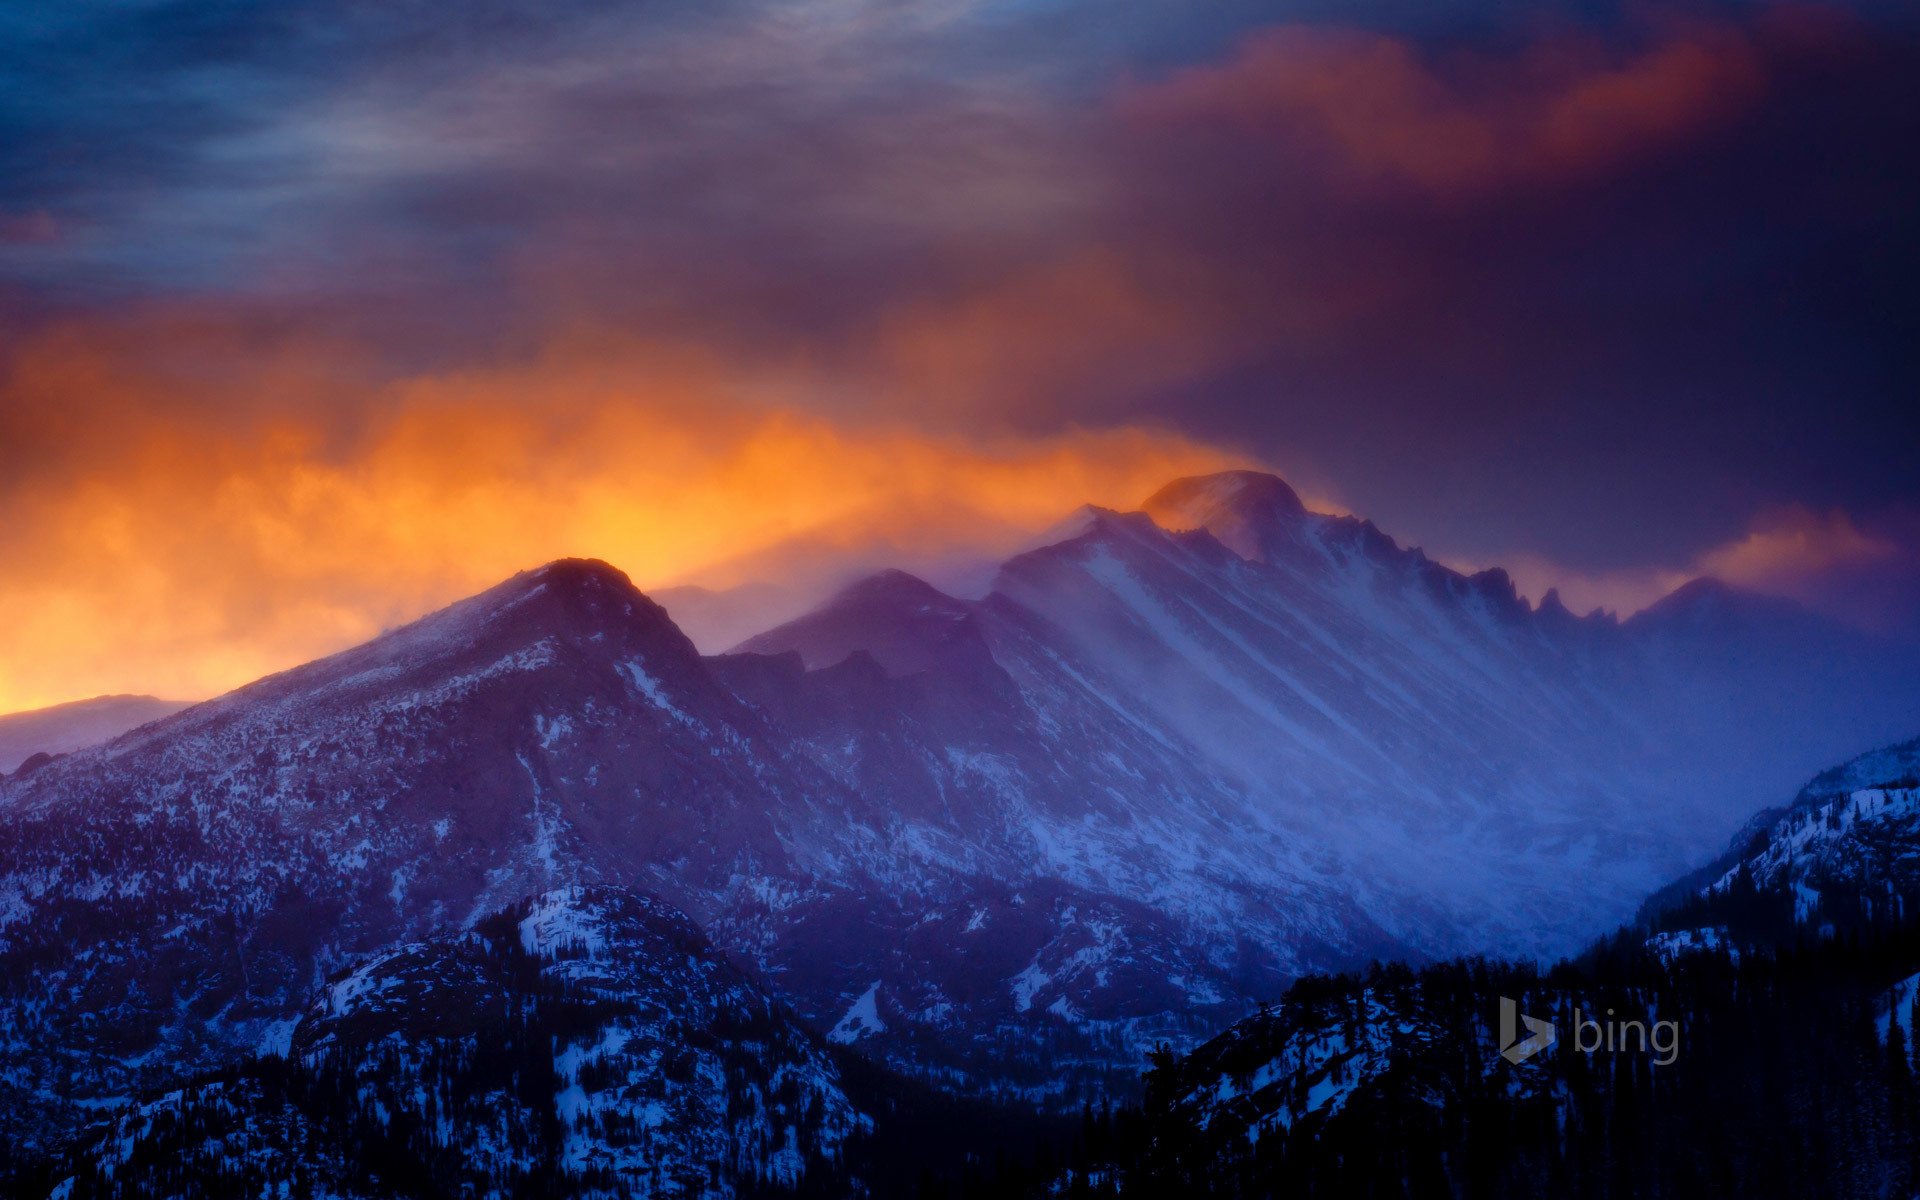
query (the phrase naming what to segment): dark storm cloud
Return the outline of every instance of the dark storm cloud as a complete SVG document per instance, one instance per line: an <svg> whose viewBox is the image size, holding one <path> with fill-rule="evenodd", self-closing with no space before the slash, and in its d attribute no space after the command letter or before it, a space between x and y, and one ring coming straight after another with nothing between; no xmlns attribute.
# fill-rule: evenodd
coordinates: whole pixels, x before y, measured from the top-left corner
<svg viewBox="0 0 1920 1200"><path fill-rule="evenodd" d="M362 349L353 370L391 374L529 355L583 325L673 339L789 380L788 396L839 420L902 415L932 428L1045 430L1152 418L1261 456L1440 551L1484 562L1529 555L1581 573L1687 568L1785 505L1898 528L1920 500L1906 449L1916 442L1915 219L1920 203L1920 44L1901 10L1526 4L1332 6L1039 4L399 5L332 3L83 5L0 15L0 313L14 331L54 318L103 320L164 302L241 331L217 345L339 338ZM291 399L205 389L203 409L307 403L345 430L359 415L350 380ZM22 436L0 458L45 453Z"/></svg>
<svg viewBox="0 0 1920 1200"><path fill-rule="evenodd" d="M1870 510L1914 500L1910 450L1919 438L1913 289L1920 165L1893 147L1920 143L1920 47L1910 37L1800 14L1748 29L1724 26L1597 58L1590 79L1612 82L1628 110L1651 94L1663 97L1635 146L1629 128L1546 155L1536 122L1556 96L1509 92L1513 61L1497 62L1499 88L1453 113L1465 127L1440 137L1450 101L1488 84L1484 64L1374 63L1376 95L1404 95L1408 113L1383 111L1361 128L1349 108L1337 116L1355 149L1297 140L1312 114L1264 112L1274 123L1202 137L1175 121L1152 174L1207 181L1175 190L1142 226L1204 231L1200 254L1252 253L1284 303L1295 290L1376 284L1365 318L1272 343L1197 403L1189 392L1168 399L1207 432L1248 437L1256 448L1303 452L1337 480L1367 480L1355 502L1406 526L1446 495L1448 542L1477 555L1550 537L1568 562L1604 569L1651 556L1677 563L1702 544L1736 534L1756 504L1786 500ZM1475 149L1475 124L1495 139L1483 154ZM1517 121L1496 108L1522 104Z"/></svg>
<svg viewBox="0 0 1920 1200"><path fill-rule="evenodd" d="M1071 67L992 49L1024 17L1015 10L834 4L541 8L525 19L508 7L358 6L211 9L166 4L127 18L105 9L41 24L18 18L0 97L7 181L0 208L10 227L54 223L59 249L6 253L0 271L53 305L151 293L245 293L254 303L340 305L376 330L401 313L400 345L418 346L420 313L437 310L443 330L474 329L487 344L557 306L593 305L610 321L690 321L717 337L716 308L741 327L810 325L872 305L964 263L981 272L1044 246L1088 199L1072 162L1070 121L1045 94Z"/></svg>

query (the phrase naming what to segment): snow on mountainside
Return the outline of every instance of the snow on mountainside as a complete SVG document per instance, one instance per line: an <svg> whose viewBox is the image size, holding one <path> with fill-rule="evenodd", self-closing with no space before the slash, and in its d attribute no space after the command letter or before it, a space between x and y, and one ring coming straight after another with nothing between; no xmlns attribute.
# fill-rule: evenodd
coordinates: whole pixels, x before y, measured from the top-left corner
<svg viewBox="0 0 1920 1200"><path fill-rule="evenodd" d="M1376 965L1362 973L1312 977L1186 1055L1157 1054L1140 1124L1056 1191L1090 1178L1115 1182L1121 1195L1402 1193L1571 1194L1623 1164L1630 1174L1593 1194L1803 1195L1841 1179L1842 1194L1878 1194L1907 1157L1906 1116L1885 1117L1910 1094L1907 1041L1920 1009L1912 904L1920 897L1920 739L1862 755L1815 777L1790 807L1764 813L1728 855L1649 902L1648 914L1543 972L1538 964L1473 956L1420 966ZM1845 1129L1874 1127L1855 1149L1836 1150Z"/></svg>
<svg viewBox="0 0 1920 1200"><path fill-rule="evenodd" d="M1783 915L1790 901L1793 922L1828 926L1902 917L1920 897L1920 738L1862 755L1815 777L1787 808L1761 813L1722 858L1688 881L1685 888L1697 903L1752 906L1777 896Z"/></svg>
<svg viewBox="0 0 1920 1200"><path fill-rule="evenodd" d="M1468 958L1413 969L1395 964L1354 976L1314 977L1185 1057L1158 1056L1139 1120L1116 1126L1105 1153L1064 1174L1053 1195L1105 1182L1119 1195L1771 1196L1908 1194L1904 1175L1911 1119L1895 1112L1910 1078L1902 1041L1890 1036L1893 1020L1913 1028L1913 945L1910 926L1880 942L1813 947L1791 940L1752 958L1711 946L1640 948L1629 938L1612 939L1543 975L1534 966ZM1883 1047L1871 1047L1876 1015Z"/></svg>
<svg viewBox="0 0 1920 1200"><path fill-rule="evenodd" d="M147 696L118 695L100 697L29 711L0 715L0 776L14 771L30 758L41 754L56 756L100 744L137 727L181 710L188 705Z"/></svg>
<svg viewBox="0 0 1920 1200"><path fill-rule="evenodd" d="M1586 667L1587 645L1545 637L1502 581L1464 580L1349 524L1264 527L1267 558L1243 559L1204 530L1172 534L1139 515L1104 514L1081 538L1013 560L996 589L1009 631L991 638L1018 678L1043 688L1059 662L1071 663L1116 717L1189 746L1188 759L1236 796L1236 825L1282 829L1289 842L1313 846L1355 890L1369 915L1402 942L1433 952L1473 945L1564 944L1575 916L1558 895L1569 866L1593 872L1588 903L1619 904L1637 895L1667 833L1663 819L1636 826L1635 796L1615 767L1641 735Z"/></svg>
<svg viewBox="0 0 1920 1200"><path fill-rule="evenodd" d="M1390 1095L1392 1103L1440 1112L1494 1079L1511 1097L1542 1094L1544 1079L1538 1067L1503 1062L1490 1024L1491 1005L1459 1006L1456 995L1403 969L1389 968L1360 981L1330 979L1314 990L1303 989L1239 1023L1181 1060L1165 1062L1152 1085L1167 1113L1216 1143L1247 1147L1276 1132L1307 1132L1337 1117L1351 1103L1381 1104ZM1525 980L1515 976L1505 990L1526 997ZM1536 1011L1553 1011L1549 998L1531 995ZM1488 988L1474 981L1490 998L1500 985Z"/></svg>
<svg viewBox="0 0 1920 1200"><path fill-rule="evenodd" d="M809 674L793 659L746 656L703 662L658 610L609 567L566 561L526 575L353 651L280 675L0 787L0 1099L26 1148L63 1135L97 1106L272 1044L317 982L344 963L472 920L511 899L569 881L639 883L690 912L824 1031L865 995L877 1018L863 1048L956 1089L1065 1097L1086 1077L1126 1082L1145 1044L1203 1033L1237 1016L1246 989L1271 987L1316 958L1349 959L1388 944L1285 844L1251 842L1226 822L1225 794L1188 785L1180 754L1137 729L1087 728L1029 709L979 641L956 645L938 687L890 678L867 658Z"/></svg>
<svg viewBox="0 0 1920 1200"><path fill-rule="evenodd" d="M654 899L620 890L571 887L549 892L481 920L474 929L397 947L335 976L319 989L278 1057L185 1087L117 1113L75 1159L68 1194L132 1196L209 1192L216 1182L232 1194L272 1195L303 1187L352 1197L390 1195L427 1185L434 1194L516 1195L527 1189L579 1198L662 1196L716 1198L794 1188L873 1124L851 1104L824 1044L718 955L692 922Z"/></svg>
<svg viewBox="0 0 1920 1200"><path fill-rule="evenodd" d="M1725 854L1656 893L1642 909L1641 920L1657 929L1654 944L1672 947L1766 945L1808 928L1827 935L1840 930L1867 931L1901 921L1920 904L1920 738L1866 753L1813 777L1790 805L1761 812L1735 837Z"/></svg>
<svg viewBox="0 0 1920 1200"><path fill-rule="evenodd" d="M1814 637L1803 616L1716 594L1639 625L1528 607L1499 572L1462 577L1357 520L1310 514L1270 476L1233 475L1171 485L1140 515L1087 510L1055 543L1008 560L985 599L964 602L887 572L729 655L703 659L661 610L604 563L556 562L355 649L266 680L0 785L0 1109L29 1147L59 1140L100 1105L275 1045L324 980L345 965L466 927L515 899L573 883L641 888L684 910L814 1027L886 1063L960 1092L1073 1104L1084 1085L1127 1086L1148 1046L1213 1034L1300 973L1383 958L1566 948L1624 915L1649 885L1723 832L1745 779L1806 773L1840 729L1906 721L1920 696L1920 672L1883 648L1820 630L1817 671L1780 638ZM1799 718L1727 693L1758 688L1777 663ZM1753 723L1730 730L1712 714L1742 704ZM1733 748L1749 758L1732 784L1716 775Z"/></svg>
<svg viewBox="0 0 1920 1200"><path fill-rule="evenodd" d="M560 562L357 649L263 681L1 786L0 897L0 1084L36 1122L57 1128L94 1100L148 1084L158 1075L216 1065L266 1042L301 1005L314 981L344 962L476 917L517 897L570 881L638 881L651 866L694 888L723 889L742 860L784 861L774 815L803 824L810 794L750 712L713 683L687 641L615 571L593 564Z"/></svg>
<svg viewBox="0 0 1920 1200"><path fill-rule="evenodd" d="M1869 788L1913 787L1920 778L1920 738L1914 738L1867 753L1815 776L1796 797L1795 807L1807 806Z"/></svg>
<svg viewBox="0 0 1920 1200"><path fill-rule="evenodd" d="M1803 919L1820 902L1823 891L1843 886L1871 902L1876 891L1895 905L1920 882L1920 785L1909 779L1905 787L1863 788L1791 812L1769 830L1764 843L1710 885L1711 890L1731 888L1742 876L1759 888L1792 888Z"/></svg>
<svg viewBox="0 0 1920 1200"><path fill-rule="evenodd" d="M748 642L747 650L797 652L809 667L832 665L859 651L936 693L950 673L932 665L978 642L1032 711L1110 742L1129 733L1170 752L1179 787L1209 796L1240 845L1311 848L1313 873L1353 903L1385 941L1429 954L1484 948L1562 950L1626 914L1650 888L1698 856L1767 790L1899 720L1920 697L1920 667L1797 609L1714 585L1692 590L1641 623L1574 617L1555 602L1530 609L1501 571L1465 577L1396 544L1366 521L1310 513L1280 479L1233 472L1172 483L1145 504L1147 515L1087 510L1063 541L1009 560L986 601L965 604L897 573L874 578L816 612ZM1211 865L1222 876L1238 874L1229 852ZM1770 712L1764 698L1785 689L1793 700Z"/></svg>
<svg viewBox="0 0 1920 1200"><path fill-rule="evenodd" d="M1332 1117L1357 1093L1374 1085L1400 1061L1434 1052L1450 1034L1421 1008L1390 989L1370 988L1358 993L1349 1005L1312 1004L1292 999L1241 1023L1182 1062L1179 1082L1171 1084L1173 1110L1187 1114L1196 1127L1214 1136L1252 1143L1274 1128L1287 1129ZM1436 1105L1444 1098L1436 1095L1422 1098Z"/></svg>

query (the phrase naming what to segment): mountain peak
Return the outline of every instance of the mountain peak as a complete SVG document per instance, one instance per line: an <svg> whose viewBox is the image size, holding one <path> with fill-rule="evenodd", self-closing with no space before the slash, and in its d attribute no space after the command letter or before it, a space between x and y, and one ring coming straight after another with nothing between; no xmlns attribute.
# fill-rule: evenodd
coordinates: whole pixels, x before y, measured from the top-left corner
<svg viewBox="0 0 1920 1200"><path fill-rule="evenodd" d="M1292 529L1308 512L1297 493L1283 480L1271 474L1249 470L1235 470L1176 479L1153 494L1142 505L1142 509L1165 529L1203 528L1244 558L1262 558L1272 535Z"/></svg>
<svg viewBox="0 0 1920 1200"><path fill-rule="evenodd" d="M618 613L625 616L658 608L621 570L599 559L564 558L518 573L467 601L463 601L424 619L430 622L466 609L470 605L489 620L537 600L537 606L582 616Z"/></svg>
<svg viewBox="0 0 1920 1200"><path fill-rule="evenodd" d="M622 571L601 559L569 557L554 560L527 573L534 578L561 586L578 587L593 587L606 586L627 589L633 588L630 578Z"/></svg>
<svg viewBox="0 0 1920 1200"><path fill-rule="evenodd" d="M1688 604L1702 603L1739 594L1740 589L1714 576L1700 576L1686 582L1664 597L1660 603Z"/></svg>
<svg viewBox="0 0 1920 1200"><path fill-rule="evenodd" d="M866 651L891 675L904 676L926 669L954 638L971 630L969 606L908 572L890 569L854 582L816 611L743 642L735 651L768 655L797 650L810 670L836 665L857 651Z"/></svg>
<svg viewBox="0 0 1920 1200"><path fill-rule="evenodd" d="M599 559L562 558L516 574L480 595L492 599L498 607L509 606L544 592L575 602L596 598L617 598L624 601L646 598L624 572Z"/></svg>
<svg viewBox="0 0 1920 1200"><path fill-rule="evenodd" d="M640 657L658 674L683 672L697 667L698 652L661 607L634 586L624 573L600 560L568 558L523 571L480 593L392 629L363 644L249 684L164 723L222 721L258 702L304 702L326 694L335 703L354 703L389 692L403 680L415 687L441 689L468 680L537 668L568 647L604 662Z"/></svg>
<svg viewBox="0 0 1920 1200"><path fill-rule="evenodd" d="M1278 476L1254 470L1231 470L1176 479L1159 489L1142 504L1142 510L1157 517L1164 514L1170 517L1207 516L1230 512L1247 516L1300 515L1307 511L1295 490Z"/></svg>
<svg viewBox="0 0 1920 1200"><path fill-rule="evenodd" d="M836 594L828 606L876 603L912 603L926 605L938 610L964 614L965 606L923 579L904 570L889 568L853 582Z"/></svg>
<svg viewBox="0 0 1920 1200"><path fill-rule="evenodd" d="M1777 616L1797 615L1804 611L1792 601L1752 591L1710 576L1702 576L1688 581L1637 614L1632 619L1643 626L1684 622L1698 624L1703 622L1731 620L1743 615L1766 613Z"/></svg>

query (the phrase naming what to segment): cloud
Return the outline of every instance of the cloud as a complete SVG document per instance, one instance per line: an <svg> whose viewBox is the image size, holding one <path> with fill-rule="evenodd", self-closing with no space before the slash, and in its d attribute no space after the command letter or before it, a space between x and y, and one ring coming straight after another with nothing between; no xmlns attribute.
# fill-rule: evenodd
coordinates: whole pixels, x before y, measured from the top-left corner
<svg viewBox="0 0 1920 1200"><path fill-rule="evenodd" d="M1154 263L1142 254L1091 245L1057 261L1044 262L956 295L905 303L880 315L870 341L855 346L850 371L870 374L876 395L909 396L939 412L1056 421L1061 413L1095 414L1123 407L1127 400L1158 387L1175 385L1217 365L1241 330L1235 316L1176 264Z"/></svg>
<svg viewBox="0 0 1920 1200"><path fill-rule="evenodd" d="M1863 514L1915 499L1914 475L1898 449L1920 435L1904 296L1920 263L1908 229L1920 188L1920 166L1885 149L1920 136L1920 43L1908 31L1772 8L1687 25L1625 20L1445 33L1286 26L1250 33L1214 61L1139 72L1114 100L1114 160L1126 164L1108 242L1138 260L1184 264L1160 297L1172 307L1197 294L1220 318L1208 364L1123 405L1274 460L1307 460L1356 508L1404 536L1486 563L1532 553L1590 575L1673 565L1738 534L1757 508L1793 502ZM1726 79L1724 99L1693 85Z"/></svg>
<svg viewBox="0 0 1920 1200"><path fill-rule="evenodd" d="M1 482L0 711L115 690L199 697L344 646L529 566L563 555L607 557L647 586L708 579L746 557L796 539L852 549L876 540L991 554L1090 500L1125 507L1169 477L1243 460L1163 431L1126 428L1025 437L927 433L900 422L836 423L783 403L762 381L696 348L633 341L561 343L521 365L391 378L364 395L349 345L279 343L269 355L206 322L155 321L141 328L62 328L15 354L0 391L9 455L23 466ZM159 338L184 351L184 361L224 364L221 373L170 372Z"/></svg>
<svg viewBox="0 0 1920 1200"><path fill-rule="evenodd" d="M1085 7L727 2L713 7L480 3L422 19L395 5L155 6L105 22L69 8L56 20L1 21L0 212L53 221L58 239L0 246L0 319L10 337L0 407L0 619L0 705L120 687L200 693L332 646L557 552L606 554L655 584L842 522L856 539L924 522L934 542L1045 519L1088 498L1130 505L1167 475L1235 458L1280 462L1400 536L1488 563L1530 557L1614 604L1743 536L1753 510L1791 502L1864 514L1913 496L1912 342L1901 304L1912 286L1915 165L1885 148L1913 141L1920 46L1896 30L1747 13L1680 25L1563 13L1519 26L1467 9L1406 28L1230 27L1246 13L1158 7L1066 42Z"/></svg>
<svg viewBox="0 0 1920 1200"><path fill-rule="evenodd" d="M1766 86L1763 61L1748 32L1734 26L1694 24L1623 51L1587 36L1545 38L1510 56L1431 54L1407 39L1379 33L1305 26L1271 28L1250 37L1225 62L1191 67L1134 87L1120 100L1123 113L1142 125L1228 128L1278 153L1314 158L1347 186L1362 189L1411 186L1432 195L1456 198L1521 184L1557 184L1613 170L1641 155L1684 144L1703 130L1749 107Z"/></svg>
<svg viewBox="0 0 1920 1200"><path fill-rule="evenodd" d="M554 305L592 302L619 316L725 306L753 319L794 320L795 278L808 273L814 309L837 307L900 284L917 254L989 254L996 230L1021 229L1031 238L1076 219L1087 204L1070 130L1037 74L975 47L983 6L825 0L807 4L729 3L707 6L474 4L430 16L388 6L330 3L195 14L173 4L133 22L48 21L17 31L18 86L0 88L0 208L27 205L89 217L61 272L35 276L54 298L246 291L256 297L328 295L475 310L507 306L520 321L546 319ZM478 285L492 303L465 303ZM0 73L16 64L0 45Z"/></svg>
<svg viewBox="0 0 1920 1200"><path fill-rule="evenodd" d="M1789 597L1872 630L1915 636L1920 630L1920 509L1897 508L1880 512L1866 522L1838 510L1820 512L1796 505L1777 508L1760 515L1746 536L1700 556L1700 572L1764 591Z"/></svg>
<svg viewBox="0 0 1920 1200"><path fill-rule="evenodd" d="M1841 510L1816 511L1799 504L1761 510L1740 536L1700 552L1681 567L1651 566L1597 573L1576 571L1537 556L1522 556L1508 566L1522 592L1537 598L1554 587L1575 612L1601 607L1629 616L1695 578L1712 577L1755 591L1786 597L1866 629L1910 635L1920 628L1920 511L1892 509L1865 523Z"/></svg>
<svg viewBox="0 0 1920 1200"><path fill-rule="evenodd" d="M1832 573L1880 564L1899 557L1904 549L1892 537L1865 531L1847 514L1838 510L1821 513L1799 506L1790 506L1763 513L1743 538L1705 553L1698 561L1703 572L1733 583L1773 590Z"/></svg>
<svg viewBox="0 0 1920 1200"><path fill-rule="evenodd" d="M60 223L49 213L43 209L13 214L0 213L0 248L16 246L42 246L58 242L63 234Z"/></svg>

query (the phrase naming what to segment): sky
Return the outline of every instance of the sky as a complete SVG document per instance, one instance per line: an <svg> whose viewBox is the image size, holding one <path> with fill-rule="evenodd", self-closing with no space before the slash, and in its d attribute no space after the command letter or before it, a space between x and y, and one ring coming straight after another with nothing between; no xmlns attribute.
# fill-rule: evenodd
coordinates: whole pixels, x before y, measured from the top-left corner
<svg viewBox="0 0 1920 1200"><path fill-rule="evenodd" d="M1088 501L1129 509L1168 477L1231 465L1277 470L1319 507L1358 513L1459 567L1508 566L1525 590L1630 613L1691 576L1710 572L1884 631L1920 633L1920 155L1920 18L1906 5L1511 3L862 2L674 3L76 2L0 7L0 711L118 690L197 698L331 650L562 553L606 557L646 585L742 582L754 564L881 545L990 555Z"/></svg>

